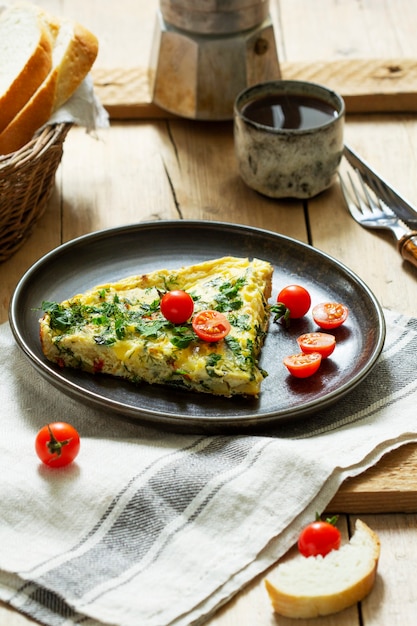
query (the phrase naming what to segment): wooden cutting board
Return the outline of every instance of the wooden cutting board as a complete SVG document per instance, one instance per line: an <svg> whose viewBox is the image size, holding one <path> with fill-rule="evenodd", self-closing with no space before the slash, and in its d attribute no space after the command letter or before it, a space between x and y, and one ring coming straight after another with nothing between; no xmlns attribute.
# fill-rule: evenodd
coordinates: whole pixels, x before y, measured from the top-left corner
<svg viewBox="0 0 417 626"><path fill-rule="evenodd" d="M339 513L377 513L400 512L417 512L417 444L409 443L389 453L376 465L357 477L346 480L328 507L328 511Z"/></svg>
<svg viewBox="0 0 417 626"><path fill-rule="evenodd" d="M359 60L339 60L330 62L294 63L281 63L281 74L284 79L306 80L324 84L341 94L344 97L347 113L396 112L417 112L417 60L409 59ZM112 119L127 119L162 118L173 117L152 102L148 69L139 67L125 68L97 68L92 71L96 92Z"/></svg>

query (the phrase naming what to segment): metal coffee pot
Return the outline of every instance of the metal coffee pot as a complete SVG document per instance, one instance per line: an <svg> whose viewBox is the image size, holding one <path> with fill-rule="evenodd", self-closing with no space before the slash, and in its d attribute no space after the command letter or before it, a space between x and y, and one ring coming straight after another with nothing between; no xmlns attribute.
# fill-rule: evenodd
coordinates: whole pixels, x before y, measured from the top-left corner
<svg viewBox="0 0 417 626"><path fill-rule="evenodd" d="M281 78L272 22L269 13L269 0L161 0L157 14L150 66L150 83L153 102L165 110L186 118L205 120L232 120L234 99L241 90L256 83Z"/></svg>

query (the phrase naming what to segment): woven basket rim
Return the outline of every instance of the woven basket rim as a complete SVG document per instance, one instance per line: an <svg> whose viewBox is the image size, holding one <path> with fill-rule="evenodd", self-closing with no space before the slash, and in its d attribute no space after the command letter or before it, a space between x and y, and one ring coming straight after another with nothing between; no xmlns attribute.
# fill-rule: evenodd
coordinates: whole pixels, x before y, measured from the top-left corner
<svg viewBox="0 0 417 626"><path fill-rule="evenodd" d="M55 175L63 153L63 146L66 136L72 125L71 123L61 123L47 126L39 130L29 142L19 150L11 154L0 157L0 264L17 251L30 235L36 223L42 215L52 194L55 181Z"/></svg>
<svg viewBox="0 0 417 626"><path fill-rule="evenodd" d="M35 133L32 139L18 150L9 154L4 155L0 155L0 175L2 168L17 165L19 166L29 160L32 160L40 157L56 139L63 132L67 133L72 124L67 122L62 122L60 123L47 125Z"/></svg>

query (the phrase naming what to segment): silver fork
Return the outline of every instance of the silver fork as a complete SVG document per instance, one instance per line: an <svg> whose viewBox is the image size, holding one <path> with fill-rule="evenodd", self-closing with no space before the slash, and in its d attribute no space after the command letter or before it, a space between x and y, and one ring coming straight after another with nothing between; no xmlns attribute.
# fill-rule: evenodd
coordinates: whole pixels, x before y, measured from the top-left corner
<svg viewBox="0 0 417 626"><path fill-rule="evenodd" d="M417 209L407 201L394 189L365 161L355 152L349 146L345 145L343 155L348 162L362 177L365 183L385 205L389 207L411 228L417 228Z"/></svg>
<svg viewBox="0 0 417 626"><path fill-rule="evenodd" d="M364 181L360 173L355 169L356 185L350 172L346 174L349 184L344 179L339 171L340 186L347 206L350 213L354 220L364 227L371 229L387 229L391 231L397 241L397 247L402 257L417 267L417 232L410 229L393 211L383 204L377 196L373 196Z"/></svg>

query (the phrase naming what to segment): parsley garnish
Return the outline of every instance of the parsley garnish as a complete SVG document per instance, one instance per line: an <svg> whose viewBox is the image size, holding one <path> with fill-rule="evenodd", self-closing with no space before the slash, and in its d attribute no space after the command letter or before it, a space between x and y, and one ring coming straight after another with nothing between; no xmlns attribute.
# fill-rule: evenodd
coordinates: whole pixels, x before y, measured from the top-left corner
<svg viewBox="0 0 417 626"><path fill-rule="evenodd" d="M136 329L139 334L145 337L156 337L161 334L164 330L170 326L170 324L167 320L158 318L156 319L145 319L143 318L138 320L136 324Z"/></svg>
<svg viewBox="0 0 417 626"><path fill-rule="evenodd" d="M221 359L223 359L221 355L217 353L212 353L207 357L205 369L210 377L219 377L222 375L215 371L216 367Z"/></svg>
<svg viewBox="0 0 417 626"><path fill-rule="evenodd" d="M246 282L245 277L240 277L234 283L228 282L230 281L224 283L219 286L219 293L215 299L216 303L215 309L220 312L231 311L240 309L243 303L239 295L241 289Z"/></svg>
<svg viewBox="0 0 417 626"><path fill-rule="evenodd" d="M251 327L250 323L249 322L250 319L248 314L242 314L240 315L232 314L229 316L229 320L232 325L233 326L243 331L250 331Z"/></svg>
<svg viewBox="0 0 417 626"><path fill-rule="evenodd" d="M246 347L242 346L237 339L233 337L228 336L224 338L227 345L232 352L234 356L236 362L239 367L243 369L248 369L248 364L252 370L255 365L254 346L252 339L247 339L246 343Z"/></svg>
<svg viewBox="0 0 417 626"><path fill-rule="evenodd" d="M83 308L78 302L72 303L70 307L65 307L56 302L43 301L42 304L42 310L50 315L50 325L53 330L68 331L73 327L80 324L84 321Z"/></svg>
<svg viewBox="0 0 417 626"><path fill-rule="evenodd" d="M190 325L174 326L172 326L173 335L170 340L173 345L178 348L186 348L190 343L196 339L196 336Z"/></svg>

